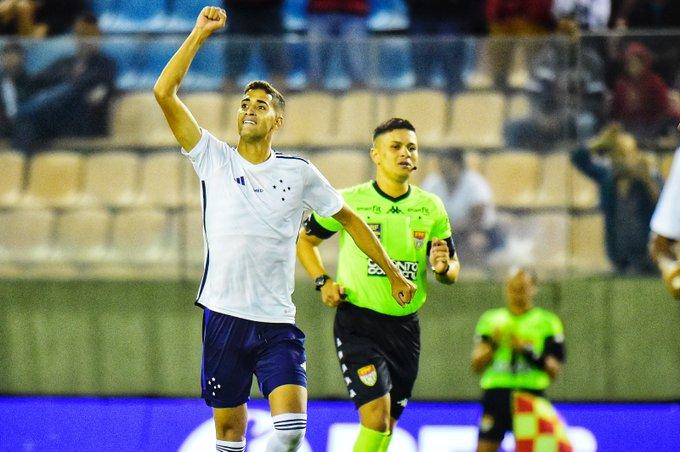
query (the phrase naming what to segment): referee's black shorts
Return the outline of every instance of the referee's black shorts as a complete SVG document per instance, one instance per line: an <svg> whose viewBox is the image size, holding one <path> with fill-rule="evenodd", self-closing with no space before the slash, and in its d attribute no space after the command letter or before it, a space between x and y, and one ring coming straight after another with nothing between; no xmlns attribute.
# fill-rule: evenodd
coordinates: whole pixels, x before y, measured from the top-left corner
<svg viewBox="0 0 680 452"><path fill-rule="evenodd" d="M347 302L339 305L336 312L334 330L337 352L344 379L350 396L357 408L388 393L391 397L390 416L398 420L411 396L418 371L420 348L420 328L417 313L399 317L382 314Z"/></svg>
<svg viewBox="0 0 680 452"><path fill-rule="evenodd" d="M512 399L512 395L515 390L507 388L495 388L485 390L482 399L483 414L480 421L478 438L494 442L502 442L506 432L513 430ZM529 392L539 396L543 396L543 392L534 390L522 389L518 390L522 392Z"/></svg>

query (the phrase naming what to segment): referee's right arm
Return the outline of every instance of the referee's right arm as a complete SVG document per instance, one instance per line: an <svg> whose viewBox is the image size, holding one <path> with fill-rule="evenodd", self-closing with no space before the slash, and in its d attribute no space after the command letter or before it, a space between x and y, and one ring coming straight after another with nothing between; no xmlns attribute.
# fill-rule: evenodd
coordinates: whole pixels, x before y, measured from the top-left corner
<svg viewBox="0 0 680 452"><path fill-rule="evenodd" d="M177 94L180 85L189 68L190 64L203 43L213 32L225 26L227 18L226 13L223 9L216 7L204 7L198 17L194 29L166 65L154 86L154 94L176 139L183 148L187 150L193 149L201 138L201 130L196 120L186 106L182 103Z"/></svg>

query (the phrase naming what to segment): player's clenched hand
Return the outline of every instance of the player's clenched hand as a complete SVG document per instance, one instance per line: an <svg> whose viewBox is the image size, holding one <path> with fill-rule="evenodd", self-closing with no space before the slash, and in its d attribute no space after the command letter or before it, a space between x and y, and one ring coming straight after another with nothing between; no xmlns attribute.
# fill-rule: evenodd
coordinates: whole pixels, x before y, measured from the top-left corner
<svg viewBox="0 0 680 452"><path fill-rule="evenodd" d="M199 30L209 35L225 26L227 21L227 15L224 9L217 7L204 7L198 17L196 22L195 29Z"/></svg>
<svg viewBox="0 0 680 452"><path fill-rule="evenodd" d="M430 266L431 265L435 272L442 274L448 269L449 265L449 250L446 241L440 239L436 239L432 241L429 257Z"/></svg>
<svg viewBox="0 0 680 452"><path fill-rule="evenodd" d="M662 276L665 284L667 288L673 297L680 300L680 261L675 261L674 263L663 268L662 269Z"/></svg>
<svg viewBox="0 0 680 452"><path fill-rule="evenodd" d="M402 307L410 303L417 289L417 287L400 273L399 272L397 279L391 281L392 294L395 299Z"/></svg>
<svg viewBox="0 0 680 452"><path fill-rule="evenodd" d="M331 307L336 307L345 300L345 296L344 287L339 284L331 279L328 280L321 289L321 293L322 301L326 306Z"/></svg>

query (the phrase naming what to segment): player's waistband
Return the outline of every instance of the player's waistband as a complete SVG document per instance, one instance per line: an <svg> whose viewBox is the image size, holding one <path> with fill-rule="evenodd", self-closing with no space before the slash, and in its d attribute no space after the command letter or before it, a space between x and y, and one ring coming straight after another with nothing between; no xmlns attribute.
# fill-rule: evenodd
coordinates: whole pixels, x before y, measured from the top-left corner
<svg viewBox="0 0 680 452"><path fill-rule="evenodd" d="M404 315L405 316L398 316L390 315L378 312L371 309L357 306L350 302L343 302L336 308L339 310L344 311L349 314L364 316L374 320L397 323L405 323L414 321L418 321L418 313L416 312Z"/></svg>

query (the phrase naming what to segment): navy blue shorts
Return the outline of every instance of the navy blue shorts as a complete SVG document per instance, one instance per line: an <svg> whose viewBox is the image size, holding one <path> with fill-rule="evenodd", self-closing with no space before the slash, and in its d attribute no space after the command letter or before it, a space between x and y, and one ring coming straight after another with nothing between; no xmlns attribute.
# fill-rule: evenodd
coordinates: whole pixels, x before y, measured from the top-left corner
<svg viewBox="0 0 680 452"><path fill-rule="evenodd" d="M306 387L306 359L304 347L304 334L294 324L257 322L215 312L205 308L203 320L203 349L201 378L202 396L208 406L219 408L235 407L246 403L249 397L253 374L257 377L260 390L266 398L276 387L287 384L293 384Z"/></svg>

